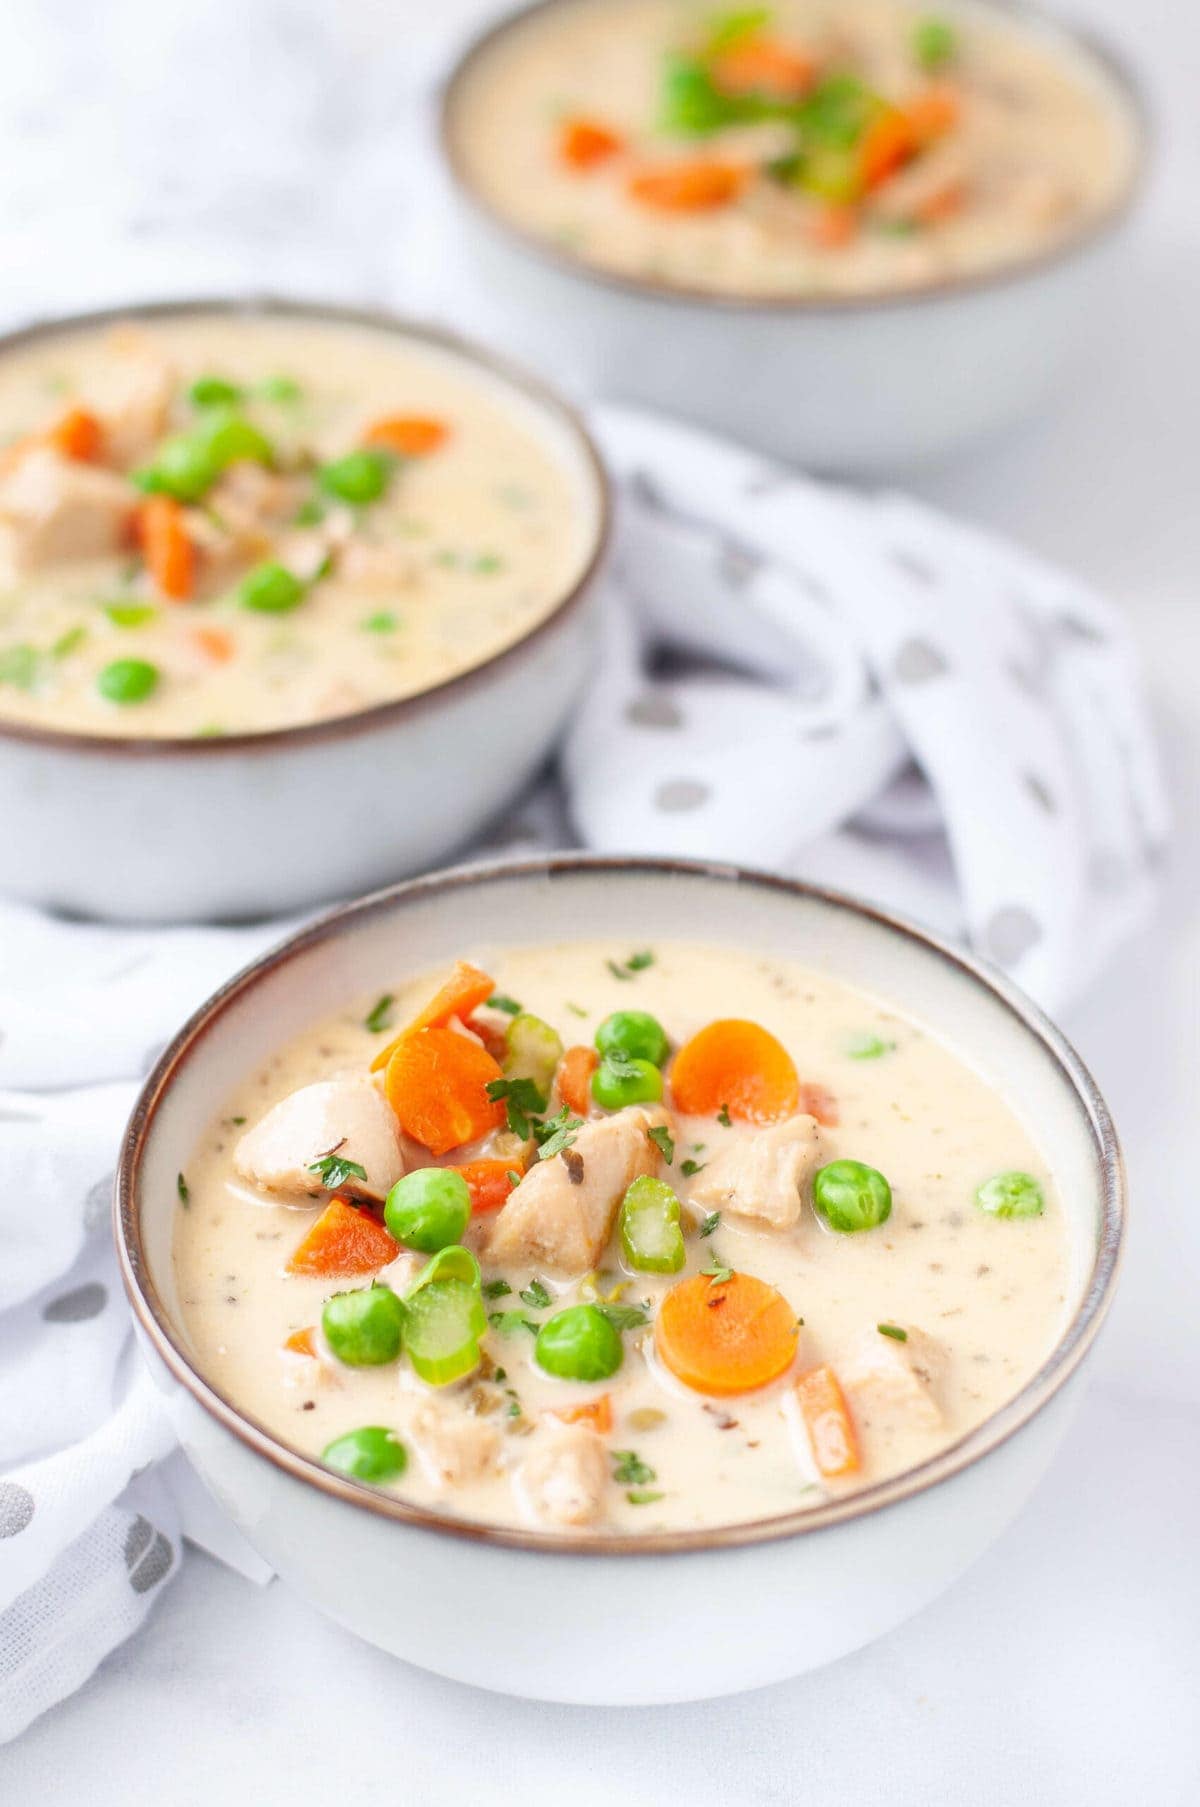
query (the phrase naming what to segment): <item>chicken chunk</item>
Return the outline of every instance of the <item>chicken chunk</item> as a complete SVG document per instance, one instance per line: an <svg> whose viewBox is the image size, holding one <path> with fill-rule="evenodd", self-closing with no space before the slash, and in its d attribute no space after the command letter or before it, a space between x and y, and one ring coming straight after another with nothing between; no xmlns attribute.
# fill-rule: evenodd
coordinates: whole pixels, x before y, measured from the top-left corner
<svg viewBox="0 0 1200 1807"><path fill-rule="evenodd" d="M212 512L228 531L244 542L248 551L267 544L279 527L291 520L305 494L305 482L269 470L255 462L240 459L227 468L206 497Z"/></svg>
<svg viewBox="0 0 1200 1807"><path fill-rule="evenodd" d="M513 1191L496 1218L487 1247L491 1262L513 1261L568 1273L583 1273L595 1266L610 1236L621 1199L634 1178L659 1171L660 1152L648 1131L669 1122L665 1110L630 1107L609 1117L583 1124L570 1147L533 1167Z"/></svg>
<svg viewBox="0 0 1200 1807"><path fill-rule="evenodd" d="M106 461L124 470L143 462L168 430L170 406L177 376L174 370L145 332L129 328L111 334L104 362L88 378L82 397L84 404L102 419L104 426L104 454Z"/></svg>
<svg viewBox="0 0 1200 1807"><path fill-rule="evenodd" d="M774 1229L792 1228L800 1219L805 1188L820 1160L820 1130L815 1117L799 1113L775 1125L757 1129L738 1130L708 1162L688 1194L691 1202L709 1211L719 1209L762 1221Z"/></svg>
<svg viewBox="0 0 1200 1807"><path fill-rule="evenodd" d="M404 1415L404 1429L433 1485L458 1488L477 1481L497 1465L502 1442L500 1429L492 1420L474 1414L460 1401L435 1396L416 1399Z"/></svg>
<svg viewBox="0 0 1200 1807"><path fill-rule="evenodd" d="M533 1523L549 1528L582 1526L595 1523L601 1514L609 1476L608 1447L594 1429L582 1424L545 1425L531 1440L530 1451L514 1475L514 1486L521 1508Z"/></svg>
<svg viewBox="0 0 1200 1807"><path fill-rule="evenodd" d="M363 1168L366 1178L350 1175L329 1189L356 1194L375 1201L383 1198L405 1171L398 1126L389 1106L371 1079L357 1075L313 1083L284 1098L242 1137L234 1153L235 1168L246 1180L270 1193L307 1195L322 1189L322 1178L313 1168L328 1154Z"/></svg>
<svg viewBox="0 0 1200 1807"><path fill-rule="evenodd" d="M937 1429L944 1417L935 1392L946 1368L945 1349L933 1338L916 1328L895 1326L905 1330L905 1340L884 1334L874 1327L864 1331L850 1357L838 1366L841 1380L859 1408L872 1417L901 1417L911 1424L926 1429Z"/></svg>
<svg viewBox="0 0 1200 1807"><path fill-rule="evenodd" d="M32 446L22 455L0 484L0 534L3 556L13 572L30 572L59 563L116 553L126 544L137 497L126 483L110 471L61 457L50 447Z"/></svg>

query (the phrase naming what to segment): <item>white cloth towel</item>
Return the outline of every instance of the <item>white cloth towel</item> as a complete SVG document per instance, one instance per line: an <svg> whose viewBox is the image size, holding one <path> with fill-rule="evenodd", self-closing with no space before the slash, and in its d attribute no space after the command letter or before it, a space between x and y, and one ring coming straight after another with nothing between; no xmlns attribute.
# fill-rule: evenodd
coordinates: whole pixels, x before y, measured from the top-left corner
<svg viewBox="0 0 1200 1807"><path fill-rule="evenodd" d="M968 937L1053 1008L1077 994L1153 906L1155 864L1167 835L1166 811L1129 641L1113 611L1067 575L897 496L864 497L821 486L700 433L616 407L600 407L594 422L621 488L616 560L604 601L602 656L563 751L561 775L522 803L482 850L562 844L735 859L842 885ZM149 930L64 921L0 903L0 1568L0 1739L12 1736L85 1679L107 1652L135 1629L177 1567L184 1533L259 1580L268 1572L192 1484L139 1369L109 1241L107 1216L114 1152L138 1083L189 1009L292 924Z"/></svg>

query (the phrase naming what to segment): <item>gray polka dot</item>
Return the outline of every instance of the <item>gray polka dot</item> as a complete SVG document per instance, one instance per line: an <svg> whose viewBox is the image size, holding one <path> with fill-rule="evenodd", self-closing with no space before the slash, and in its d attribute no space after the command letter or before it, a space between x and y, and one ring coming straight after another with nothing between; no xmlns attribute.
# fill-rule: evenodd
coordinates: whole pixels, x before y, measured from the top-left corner
<svg viewBox="0 0 1200 1807"><path fill-rule="evenodd" d="M673 779L660 784L653 797L656 807L665 813L682 813L698 808L711 797L711 788L701 781L690 779Z"/></svg>
<svg viewBox="0 0 1200 1807"><path fill-rule="evenodd" d="M1106 638L1102 631L1092 624L1068 611L1063 611L1056 618L1056 625L1064 635L1081 642L1093 644L1103 644Z"/></svg>
<svg viewBox="0 0 1200 1807"><path fill-rule="evenodd" d="M73 1323L93 1318L102 1312L107 1302L108 1294L104 1285L98 1282L90 1282L57 1297L46 1304L41 1312L44 1320L54 1323Z"/></svg>
<svg viewBox="0 0 1200 1807"><path fill-rule="evenodd" d="M15 1482L0 1481L0 1539L15 1536L28 1525L34 1514L35 1509L33 1496L26 1488Z"/></svg>
<svg viewBox="0 0 1200 1807"><path fill-rule="evenodd" d="M892 557L894 564L907 575L927 586L932 586L936 580L936 574L930 565L918 555L905 548L893 548Z"/></svg>
<svg viewBox="0 0 1200 1807"><path fill-rule="evenodd" d="M652 692L647 692L630 702L625 709L626 719L634 725L659 729L674 729L683 726L684 716L678 706L667 696Z"/></svg>
<svg viewBox="0 0 1200 1807"><path fill-rule="evenodd" d="M1041 939L1041 928L1031 913L1022 906L1005 906L995 912L986 927L984 937L986 950L992 959L1004 966L1015 964L1017 960Z"/></svg>
<svg viewBox="0 0 1200 1807"><path fill-rule="evenodd" d="M173 1557L172 1546L163 1534L159 1532L140 1514L130 1527L124 1543L124 1557L129 1574L130 1584L134 1592L140 1594L146 1593L163 1580L171 1568Z"/></svg>
<svg viewBox="0 0 1200 1807"><path fill-rule="evenodd" d="M113 1188L115 1176L110 1173L94 1184L85 1197L83 1208L83 1220L85 1231L91 1231L101 1227L107 1223L111 1211Z"/></svg>
<svg viewBox="0 0 1200 1807"><path fill-rule="evenodd" d="M1057 805L1055 797L1044 780L1035 773L1027 772L1023 775L1025 785L1033 798L1047 814L1057 814Z"/></svg>
<svg viewBox="0 0 1200 1807"><path fill-rule="evenodd" d="M631 473L629 481L629 490L634 499L645 508L654 512L665 512L664 500L656 482L643 468Z"/></svg>
<svg viewBox="0 0 1200 1807"><path fill-rule="evenodd" d="M948 668L945 659L938 649L926 640L911 639L902 644L893 663L893 675L900 682L911 684L922 683L944 674Z"/></svg>

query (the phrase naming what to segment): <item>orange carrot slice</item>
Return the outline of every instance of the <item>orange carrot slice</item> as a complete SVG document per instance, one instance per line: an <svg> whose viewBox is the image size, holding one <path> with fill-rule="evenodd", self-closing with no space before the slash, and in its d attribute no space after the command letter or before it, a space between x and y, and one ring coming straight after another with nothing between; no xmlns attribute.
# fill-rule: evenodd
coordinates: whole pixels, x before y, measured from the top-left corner
<svg viewBox="0 0 1200 1807"><path fill-rule="evenodd" d="M748 180L749 172L744 166L713 160L698 159L635 172L629 179L628 190L632 198L644 205L664 212L692 212L712 210L731 204L740 195Z"/></svg>
<svg viewBox="0 0 1200 1807"><path fill-rule="evenodd" d="M449 425L438 418L412 415L396 415L381 418L369 425L364 435L364 444L379 447L402 457L420 457L427 456L441 447L449 436Z"/></svg>
<svg viewBox="0 0 1200 1807"><path fill-rule="evenodd" d="M317 1352L315 1326L309 1326L290 1334L284 1341L283 1348L285 1352L305 1357L316 1358Z"/></svg>
<svg viewBox="0 0 1200 1807"><path fill-rule="evenodd" d="M948 84L937 84L927 88L910 102L906 109L906 117L913 136L922 145L944 135L955 127L961 118L962 104L958 91Z"/></svg>
<svg viewBox="0 0 1200 1807"><path fill-rule="evenodd" d="M500 1065L475 1041L449 1028L431 1027L411 1031L402 1037L388 1064L385 1077L385 1094L404 1132L438 1156L501 1127L504 1121L504 1105L487 1099L486 1086L502 1077Z"/></svg>
<svg viewBox="0 0 1200 1807"><path fill-rule="evenodd" d="M190 596L194 587L195 563L194 547L188 534L181 506L177 500L164 494L153 494L141 506L136 517L136 530L152 580L162 594L174 600L184 600Z"/></svg>
<svg viewBox="0 0 1200 1807"><path fill-rule="evenodd" d="M920 141L909 116L899 109L892 108L881 113L867 126L858 150L859 173L863 187L868 191L878 188L910 160L920 148Z"/></svg>
<svg viewBox="0 0 1200 1807"><path fill-rule="evenodd" d="M449 977L426 1007L373 1058L370 1068L372 1072L384 1070L407 1035L426 1028L443 1027L455 1018L464 1021L495 992L495 984L491 977L469 963L458 961Z"/></svg>
<svg viewBox="0 0 1200 1807"><path fill-rule="evenodd" d="M557 1080L560 1099L575 1116L587 1117L591 1108L590 1081L598 1063L598 1055L593 1048L583 1045L572 1046L565 1052L558 1067Z"/></svg>
<svg viewBox="0 0 1200 1807"><path fill-rule="evenodd" d="M706 1394L722 1396L758 1389L781 1375L794 1359L798 1334L797 1314L780 1293L759 1278L735 1272L724 1282L700 1273L676 1284L664 1297L654 1326L658 1357L683 1384Z"/></svg>
<svg viewBox="0 0 1200 1807"><path fill-rule="evenodd" d="M808 227L808 237L813 244L823 249L833 249L841 247L853 241L858 231L858 215L853 207L831 203L822 207L813 215Z"/></svg>
<svg viewBox="0 0 1200 1807"><path fill-rule="evenodd" d="M228 630L215 626L205 626L194 629L192 637L197 647L215 663L227 663L233 658L236 648L234 638Z"/></svg>
<svg viewBox="0 0 1200 1807"><path fill-rule="evenodd" d="M691 1115L713 1115L725 1108L732 1119L760 1124L776 1121L796 1112L801 1091L795 1065L781 1043L759 1024L740 1019L723 1019L710 1024L681 1047L668 1073L676 1109Z"/></svg>
<svg viewBox="0 0 1200 1807"><path fill-rule="evenodd" d="M560 160L569 167L578 171L589 170L604 162L624 148L624 140L621 135L597 120L577 117L564 120L559 130L558 153Z"/></svg>
<svg viewBox="0 0 1200 1807"><path fill-rule="evenodd" d="M381 1224L367 1212L356 1209L340 1196L335 1196L294 1251L288 1263L288 1270L296 1274L326 1276L349 1276L376 1272L396 1258L399 1246Z"/></svg>
<svg viewBox="0 0 1200 1807"><path fill-rule="evenodd" d="M82 408L72 408L60 419L48 434L49 443L65 458L89 463L99 458L103 446L104 434L101 422L94 414Z"/></svg>
<svg viewBox="0 0 1200 1807"><path fill-rule="evenodd" d="M726 95L757 95L780 100L798 98L810 88L816 75L816 65L812 57L802 50L766 36L753 36L719 53L710 64L710 74L715 86Z"/></svg>
<svg viewBox="0 0 1200 1807"><path fill-rule="evenodd" d="M567 1424L581 1423L589 1426L602 1435L608 1435L613 1427L613 1413L611 1395L605 1394L596 1399L568 1407L550 1408L549 1415Z"/></svg>
<svg viewBox="0 0 1200 1807"><path fill-rule="evenodd" d="M795 1391L818 1471L824 1476L835 1477L856 1471L860 1465L857 1436L842 1389L832 1368L823 1366L809 1371L797 1381Z"/></svg>
<svg viewBox="0 0 1200 1807"><path fill-rule="evenodd" d="M482 1159L450 1168L463 1177L470 1193L473 1212L484 1213L501 1209L513 1189L512 1173L521 1174L521 1163L498 1159Z"/></svg>

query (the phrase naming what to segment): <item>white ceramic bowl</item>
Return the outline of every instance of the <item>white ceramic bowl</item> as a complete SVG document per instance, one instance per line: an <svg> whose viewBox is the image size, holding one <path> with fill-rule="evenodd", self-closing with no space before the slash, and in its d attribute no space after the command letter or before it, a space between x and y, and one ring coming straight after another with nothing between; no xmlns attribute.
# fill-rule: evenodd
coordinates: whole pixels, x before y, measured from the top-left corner
<svg viewBox="0 0 1200 1807"><path fill-rule="evenodd" d="M523 373L450 334L383 314L324 305L259 299L142 305L58 319L0 338L0 357L43 336L120 320L218 312L308 317L401 334L464 363L470 373L529 417L562 463L577 496L585 546L579 578L540 622L502 652L415 696L312 724L213 738L122 738L53 731L0 721L0 892L42 905L113 918L149 921L231 919L285 912L337 896L350 896L430 866L464 844L526 784L554 744L585 676L594 635L596 590L609 535L610 503L606 476L592 441L574 411Z"/></svg>
<svg viewBox="0 0 1200 1807"><path fill-rule="evenodd" d="M824 471L882 472L939 457L1027 413L1073 370L1098 322L1147 156L1142 103L1129 75L1106 49L1025 9L987 3L977 8L1020 26L1083 71L1129 122L1133 149L1128 185L1110 209L1063 242L984 276L953 279L904 294L833 299L721 297L606 272L507 221L474 189L458 151L458 117L472 77L498 39L538 11L581 0L535 0L478 36L458 61L443 91L440 127L442 157L459 203L455 213L460 252L488 303L489 328L499 342L586 391L650 405L726 431L746 443Z"/></svg>
<svg viewBox="0 0 1200 1807"><path fill-rule="evenodd" d="M1121 1157L1106 1109L1082 1063L1055 1029L1005 980L928 935L864 904L768 876L694 863L566 857L467 869L412 882L333 913L235 978L191 1019L157 1065L130 1120L116 1183L116 1236L142 1348L188 1456L213 1494L284 1580L318 1608L364 1638L425 1668L490 1689L565 1702L640 1704L732 1693L820 1666L887 1631L939 1593L990 1544L1022 1506L1055 1452L1079 1389L1078 1372L1112 1296L1126 1211ZM203 1380L183 1329L170 1256L176 1183L219 1100L290 1037L397 969L446 962L467 945L629 937L677 937L722 942L808 963L880 993L949 1037L1016 1109L1053 1159L1070 1223L1073 1253L1070 1321L1041 1369L1008 1405L959 1442L911 1472L818 1508L723 1529L588 1538L459 1522L348 1480L291 1451ZM550 1624L527 1611L533 1599L554 1603Z"/></svg>

